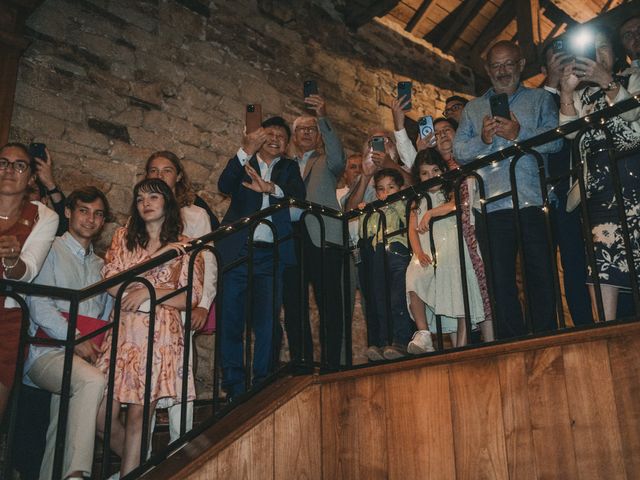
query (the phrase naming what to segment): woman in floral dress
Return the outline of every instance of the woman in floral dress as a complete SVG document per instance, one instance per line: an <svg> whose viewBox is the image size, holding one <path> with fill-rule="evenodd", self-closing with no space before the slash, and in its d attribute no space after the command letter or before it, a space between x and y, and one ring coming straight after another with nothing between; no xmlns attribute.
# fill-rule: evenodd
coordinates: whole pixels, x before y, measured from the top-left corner
<svg viewBox="0 0 640 480"><path fill-rule="evenodd" d="M580 140L580 152L585 161L587 200L589 218L593 239L596 268L601 288L605 320L615 319L619 292L629 291L631 278L614 191L612 174L608 158L606 137L601 130L595 129L586 133ZM624 77L613 75L619 68L619 60L623 57L615 46L616 36L601 26L595 33L596 61L583 57L577 57L565 67L561 81L560 125L566 123L624 100L640 91L640 74L636 73ZM631 246L636 273L640 273L640 107L607 119L606 126L611 133L615 152L623 155L617 162L626 218L629 227ZM592 304L596 305L594 286L590 285ZM577 89L578 85L586 85L583 89Z"/></svg>
<svg viewBox="0 0 640 480"><path fill-rule="evenodd" d="M138 282L128 287L122 299L115 368L113 419L111 446L122 458L121 475L125 475L139 464L141 446L149 322L149 291ZM127 226L117 230L106 256L103 274L108 278L173 249L182 252L187 238L180 235L182 227L179 206L169 187L160 179L145 179L135 186L130 218ZM181 395L183 376L182 370L184 342L184 330L180 313L187 308L186 291L167 300L156 307L151 384L151 413L159 400L178 401ZM187 284L189 256L183 255L142 274L154 286L156 298L160 298ZM202 258L195 261L192 304L197 306L202 292ZM108 374L111 351L111 331L105 338L97 366ZM126 425L119 424L118 415L121 404L128 404ZM195 399L194 379L188 374L188 400ZM109 290L112 295L117 294L118 286ZM104 404L100 417L104 423Z"/></svg>

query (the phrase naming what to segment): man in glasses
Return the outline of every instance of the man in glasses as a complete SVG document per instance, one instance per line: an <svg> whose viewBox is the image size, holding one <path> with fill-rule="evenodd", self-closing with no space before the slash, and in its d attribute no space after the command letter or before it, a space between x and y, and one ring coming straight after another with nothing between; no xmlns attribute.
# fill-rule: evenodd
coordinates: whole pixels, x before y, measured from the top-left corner
<svg viewBox="0 0 640 480"><path fill-rule="evenodd" d="M469 101L463 97L456 95L454 95L447 98L445 102L445 108L443 112L444 117L448 119L453 119L459 124L462 114L463 110L465 106Z"/></svg>
<svg viewBox="0 0 640 480"><path fill-rule="evenodd" d="M627 20L620 26L619 31L620 39L626 53L632 61L632 67L639 68L640 70L640 15L637 15Z"/></svg>
<svg viewBox="0 0 640 480"><path fill-rule="evenodd" d="M318 219L309 214L300 222L302 212L298 209L292 209L292 219L295 231L299 234L298 263L286 268L284 274L284 297L285 323L291 358L294 364L308 366L313 363L313 345L309 320L308 283L313 286L322 325L326 325L326 338L321 334L321 341L326 344L325 366L335 370L339 366L342 343L343 319L343 306L341 282L342 276L342 253L338 248L329 244L342 245L342 223L337 219L323 216L325 241L327 245L323 256L321 248L321 229ZM341 142L327 117L325 99L317 94L313 94L303 99L306 105L316 116L302 115L294 120L292 140L289 146L290 157L297 162L306 188L306 200L318 204L339 210L336 194L337 185L345 169L346 157ZM304 276L302 293L300 289L300 255L304 256Z"/></svg>
<svg viewBox="0 0 640 480"><path fill-rule="evenodd" d="M501 159L478 170L485 186L485 201L500 194L507 194L502 198L486 202L486 216L480 215L478 203L475 207L477 236L486 264L489 259L496 309L494 317L499 338L505 338L524 335L526 330L516 284L516 258L519 246L515 214L519 213L525 260L523 267L527 287L526 298L535 332L546 331L557 328L554 312L554 295L550 248L545 237L545 212L542 208L542 200L537 160L533 155L524 155L518 161L515 169L516 185L519 204L514 207L511 194L510 165L514 158ZM520 84L520 78L525 62L517 46L510 41L499 41L489 49L485 68L493 86L482 96L469 102L464 109L454 142L454 156L460 164L466 164L557 127L558 123L558 109L550 93L542 89L529 89ZM490 98L499 94L506 94L509 110L508 118L491 114ZM561 149L561 139L534 148L544 156Z"/></svg>

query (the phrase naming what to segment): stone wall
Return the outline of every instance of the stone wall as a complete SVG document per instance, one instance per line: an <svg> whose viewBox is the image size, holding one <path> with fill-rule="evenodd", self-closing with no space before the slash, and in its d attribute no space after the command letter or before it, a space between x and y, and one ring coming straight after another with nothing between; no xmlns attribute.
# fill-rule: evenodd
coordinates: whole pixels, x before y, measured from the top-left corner
<svg viewBox="0 0 640 480"><path fill-rule="evenodd" d="M59 184L67 193L79 184L95 184L106 191L120 225L126 218L133 186L140 177L144 161L152 151L170 149L182 158L195 186L221 218L229 204L217 190L218 174L238 147L242 133L245 103L261 103L264 115L281 114L290 121L303 111L302 82L309 78L317 79L322 94L327 98L329 114L348 150L359 150L368 127L381 124L391 128L390 97L398 80L413 79L415 90L413 117L442 112L444 98L454 92L471 94L474 85L471 71L426 43L417 41L391 25L376 19L356 32L349 31L329 8L298 0L249 0L202 2L195 0L46 0L27 22L32 43L21 60L10 136L12 140L45 142L51 151ZM109 239L115 223L102 236Z"/></svg>

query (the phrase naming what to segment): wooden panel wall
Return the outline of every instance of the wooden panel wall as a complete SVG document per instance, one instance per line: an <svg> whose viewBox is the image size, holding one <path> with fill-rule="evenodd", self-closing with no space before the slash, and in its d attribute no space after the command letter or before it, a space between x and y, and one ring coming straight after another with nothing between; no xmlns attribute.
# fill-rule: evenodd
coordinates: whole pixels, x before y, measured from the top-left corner
<svg viewBox="0 0 640 480"><path fill-rule="evenodd" d="M580 341L571 342L535 340L535 346L502 346L465 356L452 354L450 363L411 361L404 370L400 364L322 377L282 405L205 464L189 479L308 479L312 480L433 478L438 480L457 479L640 479L640 324L617 335L583 334Z"/></svg>

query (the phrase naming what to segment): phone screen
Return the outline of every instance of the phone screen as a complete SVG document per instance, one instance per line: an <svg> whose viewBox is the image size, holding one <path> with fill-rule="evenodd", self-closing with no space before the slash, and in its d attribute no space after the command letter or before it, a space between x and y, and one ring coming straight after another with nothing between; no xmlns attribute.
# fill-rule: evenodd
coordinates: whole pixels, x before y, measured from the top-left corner
<svg viewBox="0 0 640 480"><path fill-rule="evenodd" d="M31 143L29 146L28 150L30 155L34 158L38 158L43 160L47 160L46 150L46 145L43 143Z"/></svg>
<svg viewBox="0 0 640 480"><path fill-rule="evenodd" d="M490 100L491 115L494 117L499 116L506 119L510 119L510 112L509 108L508 97L506 93L501 93L503 94L498 94L491 97Z"/></svg>
<svg viewBox="0 0 640 480"><path fill-rule="evenodd" d="M317 83L315 80L305 80L303 86L303 94L304 98L306 98L313 94L318 94L318 90Z"/></svg>
<svg viewBox="0 0 640 480"><path fill-rule="evenodd" d="M374 151L384 152L385 150L385 138L380 136L374 136L376 137L372 137L371 142L370 141L371 146Z"/></svg>
<svg viewBox="0 0 640 480"><path fill-rule="evenodd" d="M419 129L419 133L420 137L424 139L430 133L434 132L433 118L430 116L423 116L418 123Z"/></svg>
<svg viewBox="0 0 640 480"><path fill-rule="evenodd" d="M412 82L408 81L400 81L397 86L398 100L402 102L409 100L409 103L402 110L410 110L412 107L411 101L412 93Z"/></svg>

